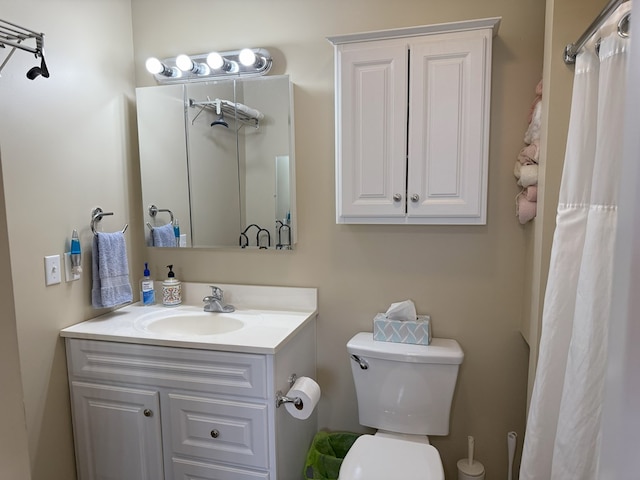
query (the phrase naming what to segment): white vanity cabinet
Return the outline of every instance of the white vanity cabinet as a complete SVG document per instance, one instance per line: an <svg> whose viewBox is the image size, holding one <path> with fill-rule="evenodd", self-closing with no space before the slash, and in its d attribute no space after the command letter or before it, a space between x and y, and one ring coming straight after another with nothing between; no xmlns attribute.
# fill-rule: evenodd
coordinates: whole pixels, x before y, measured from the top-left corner
<svg viewBox="0 0 640 480"><path fill-rule="evenodd" d="M276 391L288 392L290 374L315 377L315 321L306 324L284 345L272 354L234 352L78 338L66 338L69 378L79 480L117 479L122 480L247 480L252 479L294 480L301 479L306 453L317 428L315 411L308 420L293 419L283 406L276 408Z"/></svg>
<svg viewBox="0 0 640 480"><path fill-rule="evenodd" d="M496 34L500 18L478 20L329 37L335 48L336 145L336 203L338 223L401 224L486 224L486 218L492 37Z"/></svg>

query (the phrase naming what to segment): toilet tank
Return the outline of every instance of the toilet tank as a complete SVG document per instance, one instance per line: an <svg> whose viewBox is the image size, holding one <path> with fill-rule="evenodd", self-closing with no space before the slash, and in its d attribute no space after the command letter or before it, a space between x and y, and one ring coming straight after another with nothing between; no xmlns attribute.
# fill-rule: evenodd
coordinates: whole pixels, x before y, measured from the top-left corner
<svg viewBox="0 0 640 480"><path fill-rule="evenodd" d="M354 379L358 403L359 424L396 433L427 435L447 435L449 431L450 411L458 373L464 354L457 341L449 339L433 338L429 346L375 341L371 332L362 332L355 335L347 344L347 350L351 358L351 367Z"/></svg>

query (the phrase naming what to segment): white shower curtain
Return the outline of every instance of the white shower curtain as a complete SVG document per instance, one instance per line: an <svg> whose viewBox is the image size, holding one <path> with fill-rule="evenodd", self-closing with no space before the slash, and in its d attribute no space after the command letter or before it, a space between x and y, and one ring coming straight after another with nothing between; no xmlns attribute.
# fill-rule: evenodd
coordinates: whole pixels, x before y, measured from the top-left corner
<svg viewBox="0 0 640 480"><path fill-rule="evenodd" d="M548 281L544 304L538 364L527 424L519 480L597 480L600 433L600 419L606 363L607 334L611 303L612 275L617 214L617 204L621 157L628 39L620 38L616 29L606 25L594 38L602 37L599 54L595 53L594 40L579 54L576 61L570 122ZM622 12L630 9L630 2L621 6L612 18L618 19Z"/></svg>

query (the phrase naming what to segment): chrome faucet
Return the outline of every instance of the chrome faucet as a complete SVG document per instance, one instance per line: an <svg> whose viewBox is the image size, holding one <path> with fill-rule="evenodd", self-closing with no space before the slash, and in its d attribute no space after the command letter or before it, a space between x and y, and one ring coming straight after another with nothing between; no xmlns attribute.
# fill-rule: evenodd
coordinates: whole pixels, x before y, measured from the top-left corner
<svg viewBox="0 0 640 480"><path fill-rule="evenodd" d="M216 286L211 286L212 291L211 295L207 296L203 298L205 312L230 313L236 310L234 305L224 304L223 293L224 293L222 289Z"/></svg>

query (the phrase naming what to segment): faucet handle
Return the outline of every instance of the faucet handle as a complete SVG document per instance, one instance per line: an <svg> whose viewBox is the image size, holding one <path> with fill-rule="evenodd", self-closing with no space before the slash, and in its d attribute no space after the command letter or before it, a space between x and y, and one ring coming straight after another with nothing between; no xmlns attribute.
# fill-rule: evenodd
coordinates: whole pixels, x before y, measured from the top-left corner
<svg viewBox="0 0 640 480"><path fill-rule="evenodd" d="M224 293L222 289L216 286L211 285L210 287L212 290L211 296L212 296L214 300L222 301L223 299L223 295Z"/></svg>

